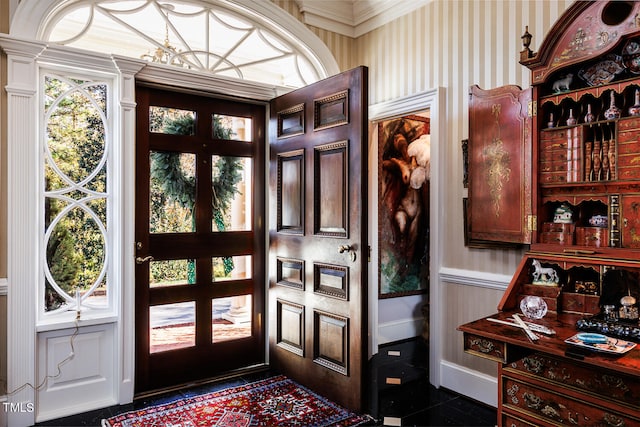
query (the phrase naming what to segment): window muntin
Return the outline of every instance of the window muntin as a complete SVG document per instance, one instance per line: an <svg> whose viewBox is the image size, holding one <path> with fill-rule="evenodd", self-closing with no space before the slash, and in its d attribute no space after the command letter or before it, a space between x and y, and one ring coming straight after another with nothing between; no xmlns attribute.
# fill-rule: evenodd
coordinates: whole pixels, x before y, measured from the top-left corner
<svg viewBox="0 0 640 427"><path fill-rule="evenodd" d="M107 82L50 73L45 73L41 81L43 97L43 156L41 165L43 177L43 215L44 291L43 312L54 313L78 307L79 301L82 309L103 309L109 307L108 262L109 236L107 232L109 217L108 171L110 123L108 119L108 100L110 88Z"/></svg>
<svg viewBox="0 0 640 427"><path fill-rule="evenodd" d="M89 2L76 3L57 10L53 20L54 24L48 29L48 40L62 44L89 50L134 57L222 76L290 87L299 87L318 81L320 77L304 48L291 42L294 38L283 29L279 31L267 29L264 25L237 11L226 8L223 4L212 4L204 1L136 0L98 0Z"/></svg>

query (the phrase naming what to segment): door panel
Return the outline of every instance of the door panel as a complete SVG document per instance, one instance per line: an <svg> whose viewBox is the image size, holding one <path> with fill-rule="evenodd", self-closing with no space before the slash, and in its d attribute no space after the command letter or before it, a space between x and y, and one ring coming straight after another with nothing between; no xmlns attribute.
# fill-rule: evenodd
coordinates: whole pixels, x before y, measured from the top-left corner
<svg viewBox="0 0 640 427"><path fill-rule="evenodd" d="M367 262L368 254L366 208L367 186L367 68L360 67L274 99L271 104L270 171L271 214L270 223L270 269L269 292L270 322L270 361L275 368L312 389L350 409L361 410L363 406L367 327Z"/></svg>
<svg viewBox="0 0 640 427"><path fill-rule="evenodd" d="M264 197L265 107L258 105L184 94L137 86L136 196L136 394L196 380L220 376L230 371L265 362L265 328L263 324L265 269Z"/></svg>

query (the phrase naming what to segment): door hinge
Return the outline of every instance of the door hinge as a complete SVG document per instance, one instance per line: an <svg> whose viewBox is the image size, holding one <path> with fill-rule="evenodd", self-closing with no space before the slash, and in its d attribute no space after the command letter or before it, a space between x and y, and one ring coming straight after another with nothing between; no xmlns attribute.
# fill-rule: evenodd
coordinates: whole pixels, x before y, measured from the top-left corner
<svg viewBox="0 0 640 427"><path fill-rule="evenodd" d="M368 245L368 262L371 262L371 250L372 250L370 245Z"/></svg>
<svg viewBox="0 0 640 427"><path fill-rule="evenodd" d="M529 101L528 104L528 117L532 117L537 116L537 101Z"/></svg>
<svg viewBox="0 0 640 427"><path fill-rule="evenodd" d="M527 223L526 228L527 226L527 232L530 232L537 231L537 216L533 215L528 215L527 218Z"/></svg>

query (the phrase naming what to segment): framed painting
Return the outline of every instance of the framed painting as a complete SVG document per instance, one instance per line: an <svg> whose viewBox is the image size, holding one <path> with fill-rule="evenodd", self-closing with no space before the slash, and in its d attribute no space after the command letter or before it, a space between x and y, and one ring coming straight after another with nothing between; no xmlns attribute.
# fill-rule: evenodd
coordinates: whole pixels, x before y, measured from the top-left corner
<svg viewBox="0 0 640 427"><path fill-rule="evenodd" d="M418 115L409 115L379 122L377 126L378 142L378 184L379 196L378 215L379 267L379 298L387 298L427 292L429 277L429 212L430 154L430 118Z"/></svg>

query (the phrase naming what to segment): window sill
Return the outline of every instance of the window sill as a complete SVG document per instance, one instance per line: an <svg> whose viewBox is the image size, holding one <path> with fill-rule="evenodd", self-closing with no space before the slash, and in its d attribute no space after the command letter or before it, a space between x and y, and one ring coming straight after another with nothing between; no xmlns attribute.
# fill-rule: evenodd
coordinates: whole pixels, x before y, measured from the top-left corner
<svg viewBox="0 0 640 427"><path fill-rule="evenodd" d="M101 324L114 323L118 321L118 316L108 313L101 312L87 313L82 312L80 319L76 322L76 311L70 311L39 322L36 326L36 332L43 332L55 330L73 328L77 326L80 327L97 325Z"/></svg>

